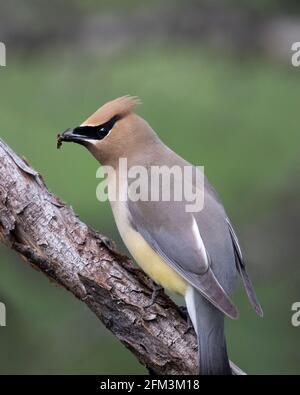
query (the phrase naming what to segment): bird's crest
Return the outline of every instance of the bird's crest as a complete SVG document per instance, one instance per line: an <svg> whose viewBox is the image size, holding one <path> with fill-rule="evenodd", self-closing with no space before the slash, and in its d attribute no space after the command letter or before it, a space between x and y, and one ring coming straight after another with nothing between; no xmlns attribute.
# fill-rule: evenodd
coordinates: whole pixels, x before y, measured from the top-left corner
<svg viewBox="0 0 300 395"><path fill-rule="evenodd" d="M82 125L89 125L93 126L95 125L99 125L111 119L112 117L117 116L122 117L133 111L137 105L141 104L139 97L126 95L116 99L108 102L102 106L94 113L88 118L84 121Z"/></svg>

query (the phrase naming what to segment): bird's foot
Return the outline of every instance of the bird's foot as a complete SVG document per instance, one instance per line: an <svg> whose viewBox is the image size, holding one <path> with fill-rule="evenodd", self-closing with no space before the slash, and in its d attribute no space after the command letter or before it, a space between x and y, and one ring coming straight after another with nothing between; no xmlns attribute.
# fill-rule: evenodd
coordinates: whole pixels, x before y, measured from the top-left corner
<svg viewBox="0 0 300 395"><path fill-rule="evenodd" d="M161 285L154 284L153 291L151 296L150 303L146 306L145 307L147 308L152 306L156 301L157 297L158 297L160 292L163 291L163 287L159 286Z"/></svg>
<svg viewBox="0 0 300 395"><path fill-rule="evenodd" d="M193 329L193 325L187 310L186 306L179 306L179 309L183 318L186 320L187 324L187 328L185 332L186 333Z"/></svg>

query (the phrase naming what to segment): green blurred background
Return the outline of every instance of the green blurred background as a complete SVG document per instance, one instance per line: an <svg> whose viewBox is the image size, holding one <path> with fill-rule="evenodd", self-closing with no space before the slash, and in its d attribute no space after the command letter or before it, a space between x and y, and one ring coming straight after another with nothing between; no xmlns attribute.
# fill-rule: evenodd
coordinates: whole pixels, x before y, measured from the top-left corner
<svg viewBox="0 0 300 395"><path fill-rule="evenodd" d="M241 314L238 322L227 321L227 335L230 358L250 374L300 374L300 329L291 325L291 304L300 300L299 237L300 230L299 175L299 70L291 65L291 43L300 40L300 15L299 2L274 0L254 1L120 1L9 1L0 0L0 40L7 46L7 67L0 67L0 137L32 164L44 177L49 188L72 206L83 221L115 239L122 248L108 203L99 203L95 196L97 163L80 146L68 145L56 151L56 135L67 128L77 125L106 101L125 94L139 95L143 102L138 113L145 117L169 146L194 164L204 165L206 173L219 192L238 233L265 315L261 320L251 309L242 288L238 289L235 300ZM86 307L65 290L55 287L40 273L25 265L14 252L0 245L0 301L5 302L7 310L7 327L0 327L0 373L104 373L145 373L135 358L104 327Z"/></svg>

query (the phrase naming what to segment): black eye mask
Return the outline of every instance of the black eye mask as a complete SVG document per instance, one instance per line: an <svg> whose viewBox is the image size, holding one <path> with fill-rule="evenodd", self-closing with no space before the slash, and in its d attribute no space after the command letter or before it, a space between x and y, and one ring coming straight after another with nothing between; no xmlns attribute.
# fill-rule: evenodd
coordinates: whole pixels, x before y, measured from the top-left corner
<svg viewBox="0 0 300 395"><path fill-rule="evenodd" d="M73 134L78 136L82 136L88 139L100 140L107 136L110 131L113 127L116 122L121 118L117 115L113 117L108 121L100 125L94 126L81 126L77 127L73 130Z"/></svg>

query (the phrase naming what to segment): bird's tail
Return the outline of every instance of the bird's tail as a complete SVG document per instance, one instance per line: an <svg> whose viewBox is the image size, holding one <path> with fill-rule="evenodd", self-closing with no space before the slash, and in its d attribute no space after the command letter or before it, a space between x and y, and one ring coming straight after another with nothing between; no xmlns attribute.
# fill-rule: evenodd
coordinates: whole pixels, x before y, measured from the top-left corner
<svg viewBox="0 0 300 395"><path fill-rule="evenodd" d="M197 335L198 341L199 363L199 373L202 375L232 375L227 353L225 336L224 333L224 314L216 308L209 302L196 290L192 287L189 287L185 297L187 309Z"/></svg>

